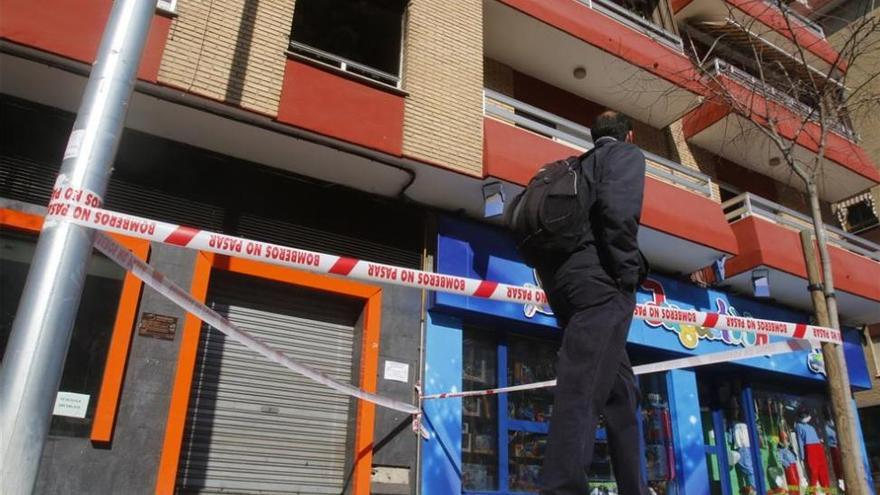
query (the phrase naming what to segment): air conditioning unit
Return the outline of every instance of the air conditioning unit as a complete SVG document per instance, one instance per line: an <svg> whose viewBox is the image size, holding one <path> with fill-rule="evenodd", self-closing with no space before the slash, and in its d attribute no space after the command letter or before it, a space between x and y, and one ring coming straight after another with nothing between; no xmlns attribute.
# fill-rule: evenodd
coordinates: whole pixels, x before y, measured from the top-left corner
<svg viewBox="0 0 880 495"><path fill-rule="evenodd" d="M846 232L853 233L860 233L875 227L880 226L880 215L878 215L878 209L873 196L870 191L861 194L840 202L833 206L841 226Z"/></svg>

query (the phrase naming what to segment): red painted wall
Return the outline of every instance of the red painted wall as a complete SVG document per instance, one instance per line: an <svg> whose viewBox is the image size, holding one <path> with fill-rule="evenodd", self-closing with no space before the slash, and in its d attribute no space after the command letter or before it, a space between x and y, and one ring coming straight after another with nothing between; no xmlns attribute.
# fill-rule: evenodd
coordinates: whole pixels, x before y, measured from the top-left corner
<svg viewBox="0 0 880 495"><path fill-rule="evenodd" d="M719 204L705 197L655 179L648 177L645 183L645 193L641 219L642 224L671 235L704 245L733 255L738 252L737 242Z"/></svg>
<svg viewBox="0 0 880 495"><path fill-rule="evenodd" d="M496 177L522 185L526 184L540 167L547 163L574 155L579 155L579 151L528 131L491 118L484 118L484 141L483 158L485 175Z"/></svg>
<svg viewBox="0 0 880 495"><path fill-rule="evenodd" d="M498 0L503 3L601 49L678 85L700 94L704 91L697 81L697 76L689 59L684 55L576 1L518 0Z"/></svg>
<svg viewBox="0 0 880 495"><path fill-rule="evenodd" d="M736 240L718 204L704 197L648 177L646 182L642 216L642 223L648 227L729 253L737 253ZM537 170L545 163L576 154L578 151L533 133L487 117L484 123L484 170L487 175L522 185L526 184ZM686 215L681 212L693 212Z"/></svg>
<svg viewBox="0 0 880 495"><path fill-rule="evenodd" d="M277 119L282 122L373 149L400 156L402 152L404 106L404 97L311 65L289 58L286 67Z"/></svg>
<svg viewBox="0 0 880 495"><path fill-rule="evenodd" d="M791 140L796 139L798 144L811 151L818 152L819 146L820 126L812 122L801 128L802 118L786 107L772 101L765 100L761 95L755 94L749 89L726 77L722 81L733 96L744 102L750 102L754 122L763 125L768 125L759 116L768 115L778 118L778 130L782 136ZM825 157L852 171L868 179L880 183L880 172L871 158L863 148L834 132L827 132ZM685 137L689 138L708 128L729 114L731 108L708 100L684 117L683 128Z"/></svg>
<svg viewBox="0 0 880 495"><path fill-rule="evenodd" d="M726 2L759 21L790 40L796 40L799 45L820 58L829 64L836 64L842 70L847 70L847 64L845 60L839 60L839 54L826 39L819 36L809 29L797 19L790 19L793 29L789 29L784 15L776 8L767 4L764 0L726 0Z"/></svg>
<svg viewBox="0 0 880 495"><path fill-rule="evenodd" d="M110 12L112 0L0 0L0 38L79 61L92 64ZM172 20L162 15L154 15L144 55L138 73L139 79L157 82L160 61Z"/></svg>
<svg viewBox="0 0 880 495"><path fill-rule="evenodd" d="M798 232L757 217L751 216L731 224L738 243L740 254L727 262L728 276L732 276L763 265L806 279L806 270L804 264L802 247ZM875 300L880 301L880 263L840 248L829 246L833 269L835 286L840 290Z"/></svg>
<svg viewBox="0 0 880 495"><path fill-rule="evenodd" d="M788 29L784 16L775 8L769 5L763 0L724 0L730 5L737 8L746 14L757 19L762 23L790 40L797 40L800 45L829 64L837 63L840 70L846 70L847 64L845 60L838 60L838 53L826 39L822 38L808 29L796 19L792 19L794 32ZM692 4L695 0L671 0L672 11L677 14L685 8Z"/></svg>

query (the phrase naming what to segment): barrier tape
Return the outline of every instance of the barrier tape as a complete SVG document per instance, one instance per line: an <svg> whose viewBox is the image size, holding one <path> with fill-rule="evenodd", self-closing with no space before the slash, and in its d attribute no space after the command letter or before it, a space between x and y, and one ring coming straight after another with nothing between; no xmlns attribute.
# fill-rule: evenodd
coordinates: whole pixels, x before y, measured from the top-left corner
<svg viewBox="0 0 880 495"><path fill-rule="evenodd" d="M424 427L421 422L421 402L425 400L455 398L498 394L552 387L556 385L555 380L485 390L423 395L418 387L419 407L404 402L367 392L348 384L339 382L316 370L296 362L280 352L271 348L192 296L184 289L132 254L124 247L103 233L96 236L95 247L113 261L177 305L236 341L274 362L341 393L391 409L414 415L413 429L424 437ZM787 341L701 356L695 356L634 367L634 371L637 375L705 365L763 355L767 356L786 352L810 349L810 342L797 339L792 339Z"/></svg>
<svg viewBox="0 0 880 495"><path fill-rule="evenodd" d="M324 274L332 274L360 280L382 283L514 303L539 305L547 304L547 296L539 289L429 272L304 250L217 233L110 211L98 207L100 200L90 203L72 201L66 198L77 196L77 191L69 192L62 186L53 192L46 223L52 226L63 219L88 228L125 235L160 243L264 262L276 265ZM639 303L634 310L634 318L651 321L660 321L721 330L836 343L841 343L840 331L830 328L659 306Z"/></svg>
<svg viewBox="0 0 880 495"><path fill-rule="evenodd" d="M792 339L785 341L734 350L670 360L633 367L634 375L641 375L686 368L690 368L762 356L770 356L789 352L802 351L812 349L812 344L808 341L797 339ZM556 379L539 382L498 388L458 392L452 392L433 394L422 396L421 400L429 400L493 395L505 393L555 387Z"/></svg>
<svg viewBox="0 0 880 495"><path fill-rule="evenodd" d="M416 388L418 395L418 406L368 392L348 384L339 382L316 370L296 362L280 352L271 348L215 311L191 296L188 292L143 261L130 253L127 249L103 233L97 233L95 244L96 248L127 271L133 274L149 286L191 314L262 356L314 381L346 395L370 402L377 405L413 415L413 431L427 439L427 432L421 420L421 404L425 400L455 398L496 394L552 387L556 385L556 380L486 390L422 395L420 387ZM768 356L785 352L810 349L811 344L805 340L792 339L787 341L701 356L695 356L638 366L633 369L636 375L724 362L762 355Z"/></svg>
<svg viewBox="0 0 880 495"><path fill-rule="evenodd" d="M294 361L282 353L271 348L234 324L218 313L192 297L189 293L146 263L130 253L127 249L100 232L96 238L95 247L108 257L174 303L203 321L262 356L312 380L344 394L388 408L410 414L420 415L420 410L411 404L367 392L351 385L337 381L318 371Z"/></svg>

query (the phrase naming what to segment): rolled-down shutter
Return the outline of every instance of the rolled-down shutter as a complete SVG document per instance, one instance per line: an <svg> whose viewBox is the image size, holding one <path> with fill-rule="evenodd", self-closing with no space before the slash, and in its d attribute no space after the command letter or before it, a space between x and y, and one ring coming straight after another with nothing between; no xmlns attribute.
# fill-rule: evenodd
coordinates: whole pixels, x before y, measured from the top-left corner
<svg viewBox="0 0 880 495"><path fill-rule="evenodd" d="M343 492L348 445L350 405L349 399L265 359L215 330L204 327L202 334L178 476L178 489L183 492L338 494ZM296 360L321 371L338 380L351 383L356 322L362 309L362 301L303 290L215 271L209 297L212 307L235 323Z"/></svg>

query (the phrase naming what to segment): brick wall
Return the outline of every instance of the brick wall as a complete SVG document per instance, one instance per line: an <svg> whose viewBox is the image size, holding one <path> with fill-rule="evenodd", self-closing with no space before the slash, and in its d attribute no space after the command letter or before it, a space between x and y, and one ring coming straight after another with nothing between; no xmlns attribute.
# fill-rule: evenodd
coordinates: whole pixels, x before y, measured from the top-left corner
<svg viewBox="0 0 880 495"><path fill-rule="evenodd" d="M482 126L483 122L482 101L483 78L482 27L482 2L478 0L452 0L445 2L433 0L412 0L409 10L404 61L404 89L410 93L406 100L403 149L405 155L439 164L473 175L482 176Z"/></svg>
<svg viewBox="0 0 880 495"><path fill-rule="evenodd" d="M717 178L716 159L712 153L686 142L681 119L671 124L667 129L666 136L668 140L668 144L667 148L670 159L676 161L685 166L700 171L713 178ZM719 185L713 181L712 186L712 200L719 201L721 200Z"/></svg>
<svg viewBox="0 0 880 495"><path fill-rule="evenodd" d="M186 0L177 3L178 14L171 27L159 73L159 82L204 96L237 105L250 110L274 116L277 112L283 78L294 5L294 0Z"/></svg>
<svg viewBox="0 0 880 495"><path fill-rule="evenodd" d="M877 72L877 67L880 67L880 50L875 49L880 40L880 33L875 30L860 44L864 52L855 63L850 67L846 82L847 86L854 88L863 84L867 85L854 100L862 102L880 93L880 79L876 78L871 79ZM856 132L860 134L861 139L859 144L865 149L874 162L875 166L880 167L880 113L877 113L877 104L864 104L853 110L851 115ZM839 30L829 37L829 42L838 49L842 49L852 35L852 30L855 26ZM880 17L880 5L867 15L869 16ZM853 1L853 7L861 4Z"/></svg>
<svg viewBox="0 0 880 495"><path fill-rule="evenodd" d="M855 394L856 400L859 407L865 407L880 406L880 379L877 378L880 374L880 370L877 363L880 362L880 343L877 336L874 336L873 349L869 348L871 344L870 339L868 345L864 348L869 372L871 373L873 386L871 390L866 391ZM874 324L873 328L876 328L875 333L880 336L880 326Z"/></svg>

